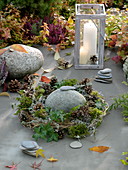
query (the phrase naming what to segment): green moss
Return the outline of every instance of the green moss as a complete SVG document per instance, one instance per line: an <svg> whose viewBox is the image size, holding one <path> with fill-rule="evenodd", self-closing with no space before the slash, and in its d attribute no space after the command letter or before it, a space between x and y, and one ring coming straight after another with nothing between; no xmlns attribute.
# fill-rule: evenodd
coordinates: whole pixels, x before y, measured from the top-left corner
<svg viewBox="0 0 128 170"><path fill-rule="evenodd" d="M35 117L39 117L40 118L45 119L47 115L45 109L40 109L36 111L35 110L34 115Z"/></svg>
<svg viewBox="0 0 128 170"><path fill-rule="evenodd" d="M55 88L60 88L62 86L73 86L77 84L78 80L76 79L65 79L67 80L63 80L55 84Z"/></svg>
<svg viewBox="0 0 128 170"><path fill-rule="evenodd" d="M88 129L86 125L87 124L77 124L79 125L75 125L68 128L68 132L70 137L75 138L78 136L81 138L87 136L89 134Z"/></svg>
<svg viewBox="0 0 128 170"><path fill-rule="evenodd" d="M100 95L98 91L95 91L93 90L90 95L100 98L102 98L104 97Z"/></svg>
<svg viewBox="0 0 128 170"><path fill-rule="evenodd" d="M92 119L96 119L100 117L103 113L104 112L98 109L99 108L94 108L90 107L89 109L89 113Z"/></svg>

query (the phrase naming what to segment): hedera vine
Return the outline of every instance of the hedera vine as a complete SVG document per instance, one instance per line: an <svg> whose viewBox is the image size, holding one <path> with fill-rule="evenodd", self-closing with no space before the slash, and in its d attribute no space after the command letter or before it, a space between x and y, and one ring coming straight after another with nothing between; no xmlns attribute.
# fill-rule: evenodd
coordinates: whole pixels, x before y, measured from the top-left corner
<svg viewBox="0 0 128 170"><path fill-rule="evenodd" d="M114 102L109 108L110 110L120 108L122 108L123 111L122 111L125 123L126 122L128 122L128 93L126 93L121 95L117 98L112 99L114 100Z"/></svg>
<svg viewBox="0 0 128 170"><path fill-rule="evenodd" d="M120 108L122 109L123 119L127 124L128 122L128 93L124 93L126 94L122 94L118 96L118 97L113 99L114 101L110 107L109 106L109 110ZM122 152L122 155L126 155L125 159L124 159L119 160L123 163L121 164L128 165L128 152ZM124 84L128 86L128 83L127 82L123 82Z"/></svg>
<svg viewBox="0 0 128 170"><path fill-rule="evenodd" d="M97 127L101 124L104 114L106 114L106 110L107 104L103 99L103 98L98 92L93 90L91 85L91 81L87 78L83 79L80 83L78 80L74 79L70 79L59 81L55 77L54 80L52 78L52 82L47 83L41 82L40 81L39 86L34 89L24 90L23 90L19 92L20 96L16 99L18 100L17 110L15 114L18 114L20 120L22 125L26 127L28 127L34 129L34 133L33 137L36 140L40 139L39 138L47 140L49 142L53 140L56 141L59 139L63 138L65 134L71 137L75 138L77 136L84 137L88 135L89 134L94 134L96 130ZM80 94L83 94L87 101L87 103L81 106L77 106L73 108L68 112L65 112L61 110L53 110L50 108L45 107L45 100L47 96L47 93L44 93L47 87L48 84L50 86L48 93L49 94L62 86L72 86L79 87L75 90L82 93Z"/></svg>

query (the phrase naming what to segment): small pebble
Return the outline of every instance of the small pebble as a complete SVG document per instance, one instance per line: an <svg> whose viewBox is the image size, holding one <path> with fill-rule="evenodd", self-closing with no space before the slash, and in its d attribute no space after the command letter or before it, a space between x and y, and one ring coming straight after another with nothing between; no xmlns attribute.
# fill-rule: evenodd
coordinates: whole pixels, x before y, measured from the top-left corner
<svg viewBox="0 0 128 170"><path fill-rule="evenodd" d="M104 74L99 71L98 70L98 75L105 76L109 76L113 74L109 73Z"/></svg>
<svg viewBox="0 0 128 170"><path fill-rule="evenodd" d="M100 75L97 77L105 79L112 78L112 74L108 75L107 76L105 75Z"/></svg>
<svg viewBox="0 0 128 170"><path fill-rule="evenodd" d="M100 70L100 73L104 74L111 73L113 71L109 68L104 68L106 69Z"/></svg>
<svg viewBox="0 0 128 170"><path fill-rule="evenodd" d="M105 79L95 78L94 81L104 83L108 84L112 83L112 79L109 79L111 80Z"/></svg>
<svg viewBox="0 0 128 170"><path fill-rule="evenodd" d="M73 86L63 86L61 87L60 88L61 92L62 91L75 90L77 88Z"/></svg>
<svg viewBox="0 0 128 170"><path fill-rule="evenodd" d="M78 141L75 141L70 143L70 147L74 149L77 149L82 147L82 143Z"/></svg>
<svg viewBox="0 0 128 170"><path fill-rule="evenodd" d="M34 141L22 141L21 146L27 149L30 149L39 148L38 144Z"/></svg>

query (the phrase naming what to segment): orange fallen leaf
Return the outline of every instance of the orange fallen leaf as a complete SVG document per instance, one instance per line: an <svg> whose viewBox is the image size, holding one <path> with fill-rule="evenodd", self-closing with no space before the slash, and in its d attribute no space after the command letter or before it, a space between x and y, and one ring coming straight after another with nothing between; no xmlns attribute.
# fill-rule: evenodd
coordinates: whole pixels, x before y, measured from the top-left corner
<svg viewBox="0 0 128 170"><path fill-rule="evenodd" d="M58 160L59 159L55 159L52 155L48 160L47 158L47 161L52 162L57 162Z"/></svg>
<svg viewBox="0 0 128 170"><path fill-rule="evenodd" d="M0 49L0 55L1 55L6 51L8 50L6 49Z"/></svg>
<svg viewBox="0 0 128 170"><path fill-rule="evenodd" d="M108 150L110 147L104 146L95 146L91 148L88 149L91 151L99 152L102 153Z"/></svg>
<svg viewBox="0 0 128 170"><path fill-rule="evenodd" d="M41 76L37 73L32 74L35 76Z"/></svg>
<svg viewBox="0 0 128 170"><path fill-rule="evenodd" d="M12 49L16 51L28 53L21 45L17 44L14 44L10 46Z"/></svg>
<svg viewBox="0 0 128 170"><path fill-rule="evenodd" d="M49 83L51 82L51 80L45 76L42 76L41 79L42 82Z"/></svg>

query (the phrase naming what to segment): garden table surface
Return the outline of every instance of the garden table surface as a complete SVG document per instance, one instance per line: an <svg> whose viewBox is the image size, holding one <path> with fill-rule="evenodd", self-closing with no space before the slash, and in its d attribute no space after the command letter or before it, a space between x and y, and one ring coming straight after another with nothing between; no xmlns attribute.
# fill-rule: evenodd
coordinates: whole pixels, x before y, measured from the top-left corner
<svg viewBox="0 0 128 170"><path fill-rule="evenodd" d="M75 140L67 137L57 142L52 142L48 143L43 140L39 140L37 143L43 148L46 158L52 156L58 159L59 162L51 163L44 159L41 166L41 170L126 170L128 166L124 166L120 161L120 159L125 158L121 155L123 151L128 151L128 126L123 120L122 114L120 109L116 110L112 110L109 114L105 116L102 123L98 129L95 137L93 136L87 137L81 140L83 147L79 149L73 149L68 145ZM29 167L36 161L38 164L42 159L41 157L37 158L28 155L21 152L19 148L21 142L25 140L33 140L32 135L33 131L29 129L22 126L19 121L17 116L13 115L14 111L11 106L15 101L16 93L10 93L11 97L4 96L0 96L0 170L4 170L6 165L11 165L14 161L14 163L18 164L18 170L29 170L33 168ZM121 64L116 64L110 59L104 63L104 68L112 68L113 82L110 84L106 84L93 81L93 88L101 92L104 96L109 105L113 102L112 98L127 92L127 87L121 82L125 80ZM74 66L70 68L65 70L59 70L57 69L52 72L59 80L73 78L80 80L87 77L92 78L97 75L98 70L75 70ZM52 68L55 63L53 57L53 53L49 52L46 48L39 46L36 47L41 50L43 54L45 59L43 68ZM95 146L107 146L111 148L108 151L101 153L90 151L89 148ZM106 48L105 52L107 56L112 57L116 55L116 51L110 51ZM62 57L67 53L72 52L73 48L68 49L64 50L60 53Z"/></svg>

